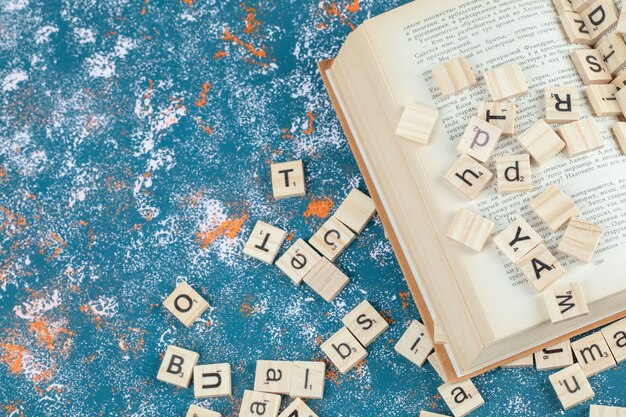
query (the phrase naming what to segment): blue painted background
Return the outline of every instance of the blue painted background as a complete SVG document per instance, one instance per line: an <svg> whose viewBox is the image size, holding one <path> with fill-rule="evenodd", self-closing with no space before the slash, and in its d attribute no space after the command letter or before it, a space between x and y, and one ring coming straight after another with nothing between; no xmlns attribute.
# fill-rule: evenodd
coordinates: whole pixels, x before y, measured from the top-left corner
<svg viewBox="0 0 626 417"><path fill-rule="evenodd" d="M0 0L0 416L183 416L190 403L199 403L231 417L237 414L243 390L252 387L255 359L324 359L318 344L341 327L341 317L366 297L392 322L391 328L369 348L370 355L360 368L342 376L330 367L324 400L309 403L320 416L417 416L421 409L450 414L435 390L442 383L429 365L419 369L397 355L392 347L417 312L377 218L337 261L353 282L329 305L304 286L296 288L278 269L240 255L255 220L260 219L288 230L292 238L308 238L354 187L365 187L315 68L317 61L334 56L348 33L362 21L404 3L391 0L362 2L161 0ZM549 371L498 370L473 380L487 402L475 416L585 416L588 404L563 413L548 382ZM181 390L155 380L161 355L169 343L199 351L202 363L229 361L233 366L233 398L195 401L192 389ZM272 200L268 163L303 158L309 191L306 197L279 201ZM159 304L184 278L211 303L211 308L188 330ZM626 365L591 378L597 403L626 405Z"/></svg>

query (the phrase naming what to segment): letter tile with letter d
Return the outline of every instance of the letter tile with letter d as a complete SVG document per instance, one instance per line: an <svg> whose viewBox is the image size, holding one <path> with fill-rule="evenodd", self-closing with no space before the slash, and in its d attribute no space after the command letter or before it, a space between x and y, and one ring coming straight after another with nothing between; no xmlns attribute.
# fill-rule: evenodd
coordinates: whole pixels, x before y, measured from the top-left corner
<svg viewBox="0 0 626 417"><path fill-rule="evenodd" d="M229 363L219 363L221 364L200 365L194 367L194 394L195 398L224 397L232 395L232 386L231 367Z"/></svg>
<svg viewBox="0 0 626 417"><path fill-rule="evenodd" d="M239 417L277 417L281 402L281 396L275 394L245 390L240 410Z"/></svg>
<svg viewBox="0 0 626 417"><path fill-rule="evenodd" d="M190 405L190 406L186 415L186 417L221 417L221 414L217 412L212 411L196 405Z"/></svg>
<svg viewBox="0 0 626 417"><path fill-rule="evenodd" d="M504 194L523 192L529 192L533 190L530 160L529 154L521 154L517 155L513 155L500 157L496 159L498 186L498 194Z"/></svg>
<svg viewBox="0 0 626 417"><path fill-rule="evenodd" d="M502 132L500 128L489 123L474 115L470 121L459 142L457 150L470 156L479 161L484 163L488 161L501 136Z"/></svg>
<svg viewBox="0 0 626 417"><path fill-rule="evenodd" d="M454 384L445 384L439 387L438 390L440 394L452 412L455 417L462 417L472 412L484 404L484 400L470 379Z"/></svg>
<svg viewBox="0 0 626 417"><path fill-rule="evenodd" d="M157 375L158 380L183 388L188 388L193 374L193 370L199 359L199 354L195 352L175 346L171 345L167 348Z"/></svg>
<svg viewBox="0 0 626 417"><path fill-rule="evenodd" d="M306 403L299 398L297 398L287 407L283 411L278 417L318 417L307 405Z"/></svg>
<svg viewBox="0 0 626 417"><path fill-rule="evenodd" d="M564 409L567 410L577 405L594 397L594 393L590 385L579 364L574 364L548 377Z"/></svg>
<svg viewBox="0 0 626 417"><path fill-rule="evenodd" d="M185 282L181 282L171 294L163 301L163 306L167 309L187 327L190 327L193 323L210 305L190 286Z"/></svg>
<svg viewBox="0 0 626 417"><path fill-rule="evenodd" d="M339 370L341 373L345 374L367 356L367 352L347 328L343 327L320 346L322 350Z"/></svg>
<svg viewBox="0 0 626 417"><path fill-rule="evenodd" d="M571 345L576 359L586 377L590 377L617 365L614 358L601 332L597 332L590 335L572 342Z"/></svg>
<svg viewBox="0 0 626 417"><path fill-rule="evenodd" d="M293 363L288 361L280 361L258 360L256 367L254 390L260 392L267 392L281 394L289 394L290 390L292 375L292 369Z"/></svg>
<svg viewBox="0 0 626 417"><path fill-rule="evenodd" d="M424 325L417 320L413 320L411 324L398 341L394 347L397 352L419 367L422 367L428 357L434 348L433 342L428 334Z"/></svg>

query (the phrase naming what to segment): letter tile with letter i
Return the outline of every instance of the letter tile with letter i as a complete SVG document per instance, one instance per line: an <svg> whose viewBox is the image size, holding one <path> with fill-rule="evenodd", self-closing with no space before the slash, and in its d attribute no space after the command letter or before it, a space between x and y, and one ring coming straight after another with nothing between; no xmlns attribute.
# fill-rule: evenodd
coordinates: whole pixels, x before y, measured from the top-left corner
<svg viewBox="0 0 626 417"><path fill-rule="evenodd" d="M258 392L249 390L245 390L240 409L239 417L277 417L281 403L281 395L262 392Z"/></svg>
<svg viewBox="0 0 626 417"><path fill-rule="evenodd" d="M601 332L597 332L590 335L572 342L571 345L576 359L586 377L590 377L617 365L610 350Z"/></svg>
<svg viewBox="0 0 626 417"><path fill-rule="evenodd" d="M543 239L535 231L523 218L519 218L502 231L494 238L494 242L498 247L512 262L516 262L538 245L543 243Z"/></svg>
<svg viewBox="0 0 626 417"><path fill-rule="evenodd" d="M545 370L568 367L574 363L570 340L566 339L565 341L553 345L534 353L536 368L539 370Z"/></svg>
<svg viewBox="0 0 626 417"><path fill-rule="evenodd" d="M567 410L577 405L594 397L594 393L590 385L579 364L574 364L548 377L564 409Z"/></svg>
<svg viewBox="0 0 626 417"><path fill-rule="evenodd" d="M617 117L623 114L616 97L618 90L616 86L612 84L607 84L605 85L594 85L588 86L585 90L586 95L596 116L601 117Z"/></svg>
<svg viewBox="0 0 626 417"><path fill-rule="evenodd" d="M530 160L529 154L520 154L518 155L503 156L496 159L498 186L498 194L504 194L523 192L529 192L533 190Z"/></svg>
<svg viewBox="0 0 626 417"><path fill-rule="evenodd" d="M275 199L279 199L291 197L304 196L306 193L303 164L301 159L294 161L271 164L271 174L273 194Z"/></svg>
<svg viewBox="0 0 626 417"><path fill-rule="evenodd" d="M546 87L544 91L544 100L546 115L545 120L549 123L565 123L579 120L580 116L580 105L579 92L577 87Z"/></svg>
<svg viewBox="0 0 626 417"><path fill-rule="evenodd" d="M243 253L254 258L271 265L273 262L287 234L284 230L258 220L243 250Z"/></svg>
<svg viewBox="0 0 626 417"><path fill-rule="evenodd" d="M626 361L626 318L621 320L603 328L601 330L610 349L617 363L621 363Z"/></svg>
<svg viewBox="0 0 626 417"><path fill-rule="evenodd" d="M232 395L232 384L231 367L229 363L221 363L219 364L199 365L194 367L194 394L195 398L202 398L225 397Z"/></svg>
<svg viewBox="0 0 626 417"><path fill-rule="evenodd" d="M545 304L549 314L552 323L556 323L579 316L588 314L589 311L581 285L577 281L556 287L547 288L543 293Z"/></svg>
<svg viewBox="0 0 626 417"><path fill-rule="evenodd" d="M363 359L367 356L367 352L358 341L350 332L347 328L343 327L326 341L321 346L322 351L326 354L333 364L338 368L340 372L344 374L354 367Z"/></svg>
<svg viewBox="0 0 626 417"><path fill-rule="evenodd" d="M190 286L185 282L181 282L171 294L163 301L163 306L167 309L187 327L190 327L193 323L210 305Z"/></svg>
<svg viewBox="0 0 626 417"><path fill-rule="evenodd" d="M292 371L293 363L288 361L279 361L257 360L254 389L254 390L260 392L267 392L279 394L289 394L291 385Z"/></svg>
<svg viewBox="0 0 626 417"><path fill-rule="evenodd" d="M364 300L342 319L343 323L365 348L367 347L386 330L390 327L385 320L367 300Z"/></svg>
<svg viewBox="0 0 626 417"><path fill-rule="evenodd" d="M188 388L193 374L194 367L197 363L199 358L199 354L195 352L175 346L171 345L167 348L157 375L158 380L183 388Z"/></svg>
<svg viewBox="0 0 626 417"><path fill-rule="evenodd" d="M454 384L445 384L439 387L438 390L440 394L452 412L455 417L462 417L472 412L484 404L484 400L470 379Z"/></svg>
<svg viewBox="0 0 626 417"><path fill-rule="evenodd" d="M296 398L278 417L318 417L307 405L306 403L299 398Z"/></svg>
<svg viewBox="0 0 626 417"><path fill-rule="evenodd" d="M493 173L481 164L466 154L461 154L454 164L445 175L444 179L456 189L470 199L476 199L493 177Z"/></svg>
<svg viewBox="0 0 626 417"><path fill-rule="evenodd" d="M428 334L424 325L417 320L413 320L411 324L404 333L393 348L400 354L417 366L421 368L434 348L433 342Z"/></svg>
<svg viewBox="0 0 626 417"><path fill-rule="evenodd" d="M592 404L590 407L589 417L626 417L626 408L624 407L605 406Z"/></svg>
<svg viewBox="0 0 626 417"><path fill-rule="evenodd" d="M487 162L498 142L501 136L502 132L500 128L489 123L474 115L468 124L463 134L457 147L457 150L470 156L483 163Z"/></svg>
<svg viewBox="0 0 626 417"><path fill-rule="evenodd" d="M190 405L190 406L187 412L186 417L221 417L221 414L217 412L212 411L196 405Z"/></svg>
<svg viewBox="0 0 626 417"><path fill-rule="evenodd" d="M289 395L293 398L318 399L322 399L324 394L326 363L321 361L294 361L292 369L291 384Z"/></svg>

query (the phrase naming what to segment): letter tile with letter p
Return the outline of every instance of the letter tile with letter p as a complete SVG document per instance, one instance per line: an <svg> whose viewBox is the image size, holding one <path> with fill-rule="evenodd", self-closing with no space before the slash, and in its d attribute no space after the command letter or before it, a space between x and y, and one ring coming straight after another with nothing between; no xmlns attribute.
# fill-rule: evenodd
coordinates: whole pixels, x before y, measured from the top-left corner
<svg viewBox="0 0 626 417"><path fill-rule="evenodd" d="M590 385L579 364L574 364L548 377L564 409L567 410L577 405L594 397L594 393Z"/></svg>
<svg viewBox="0 0 626 417"><path fill-rule="evenodd" d="M439 387L438 390L440 394L452 412L455 417L462 417L472 412L484 404L484 400L470 379L454 384L445 384Z"/></svg>
<svg viewBox="0 0 626 417"><path fill-rule="evenodd" d="M459 142L457 150L470 156L483 163L487 162L498 142L502 134L502 129L487 122L476 116L473 116Z"/></svg>
<svg viewBox="0 0 626 417"><path fill-rule="evenodd" d="M194 367L197 363L199 358L199 354L195 352L175 346L171 345L167 348L157 375L158 380L186 389L189 385L193 374Z"/></svg>
<svg viewBox="0 0 626 417"><path fill-rule="evenodd" d="M194 367L194 394L195 398L224 397L232 395L232 386L231 367L229 363L219 363L221 364L200 365Z"/></svg>
<svg viewBox="0 0 626 417"><path fill-rule="evenodd" d="M339 370L341 373L345 374L367 356L367 352L363 347L347 328L343 327L320 346L322 350Z"/></svg>

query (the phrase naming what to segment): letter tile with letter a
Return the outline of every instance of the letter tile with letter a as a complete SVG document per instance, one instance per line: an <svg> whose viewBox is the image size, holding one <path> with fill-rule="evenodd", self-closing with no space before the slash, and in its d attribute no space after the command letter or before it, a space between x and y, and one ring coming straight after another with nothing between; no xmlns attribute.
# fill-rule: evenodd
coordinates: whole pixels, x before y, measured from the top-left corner
<svg viewBox="0 0 626 417"><path fill-rule="evenodd" d="M607 84L605 85L594 85L588 86L585 90L586 95L596 116L600 117L621 116L622 112L615 96L618 91L617 87L612 84Z"/></svg>
<svg viewBox="0 0 626 417"><path fill-rule="evenodd" d="M350 191L350 192L334 213L333 217L357 234L362 232L375 213L375 207L372 199L368 196L355 188Z"/></svg>
<svg viewBox="0 0 626 417"><path fill-rule="evenodd" d="M304 282L314 290L314 291L328 302L331 302L349 282L349 278L333 264L325 258L321 258L308 273L304 276Z"/></svg>
<svg viewBox="0 0 626 417"><path fill-rule="evenodd" d="M516 63L512 63L501 67L490 70L485 72L484 77L489 92L493 101L501 101L524 95L528 92L528 88L526 80L520 65Z"/></svg>
<svg viewBox="0 0 626 417"><path fill-rule="evenodd" d="M588 6L587 6L580 11L581 16L585 25L589 32L594 44L605 34L617 24L619 17L618 11L614 0L596 0L589 2Z"/></svg>
<svg viewBox="0 0 626 417"><path fill-rule="evenodd" d="M543 294L545 303L552 323L556 323L579 316L588 314L589 310L587 305L581 285L578 283L574 282L563 285L546 289Z"/></svg>
<svg viewBox="0 0 626 417"><path fill-rule="evenodd" d="M343 323L348 329L359 341L364 347L367 347L386 330L390 327L385 320L367 300L364 300L342 319Z"/></svg>
<svg viewBox="0 0 626 417"><path fill-rule="evenodd" d="M461 56L448 61L432 69L432 74L434 79L440 90L442 97L447 97L451 95L464 90L478 83L466 58Z"/></svg>
<svg viewBox="0 0 626 417"><path fill-rule="evenodd" d="M586 377L590 377L617 365L614 358L603 336L602 332L597 332L590 335L572 342L571 345L576 359Z"/></svg>
<svg viewBox="0 0 626 417"><path fill-rule="evenodd" d="M395 131L396 135L414 142L421 145L427 145L430 140L432 133L438 118L438 110L433 108L413 103L408 103L405 108Z"/></svg>
<svg viewBox="0 0 626 417"><path fill-rule="evenodd" d="M570 340L568 339L564 341L543 349L534 353L536 368L539 370L547 370L568 367L574 363Z"/></svg>
<svg viewBox="0 0 626 417"><path fill-rule="evenodd" d="M585 25L580 14L572 11L565 11L559 14L559 18L564 31L570 43L577 44L589 45L593 44L590 34ZM569 0L563 0L566 2Z"/></svg>
<svg viewBox="0 0 626 417"><path fill-rule="evenodd" d="M546 87L544 91L544 100L546 115L545 120L549 123L565 123L579 120L580 116L580 105L579 92L577 87Z"/></svg>
<svg viewBox="0 0 626 417"><path fill-rule="evenodd" d="M538 245L544 242L542 238L523 218L518 218L494 238L494 242L498 247L512 262L516 262Z"/></svg>
<svg viewBox="0 0 626 417"><path fill-rule="evenodd" d="M454 164L445 175L444 179L454 187L470 199L475 199L493 178L493 174L485 167L466 154L461 154Z"/></svg>
<svg viewBox="0 0 626 417"><path fill-rule="evenodd" d="M183 388L188 388L193 374L194 367L197 363L199 358L199 354L195 352L175 346L169 345L165 353L157 375L158 380Z"/></svg>
<svg viewBox="0 0 626 417"><path fill-rule="evenodd" d="M257 221L253 230L243 250L243 253L254 258L271 265L273 262L287 234L284 230L261 221Z"/></svg>
<svg viewBox="0 0 626 417"><path fill-rule="evenodd" d="M513 103L504 101L502 102L482 102L478 108L478 117L495 126L500 128L502 131L502 136L511 136L515 133L516 111L516 105Z"/></svg>
<svg viewBox="0 0 626 417"><path fill-rule="evenodd" d="M592 223L583 220L578 218L571 219L558 247L559 251L586 263L591 262L595 250L603 233L602 227Z"/></svg>
<svg viewBox="0 0 626 417"><path fill-rule="evenodd" d="M455 417L462 417L472 412L484 404L484 400L470 379L454 384L445 384L439 387L438 390L441 396L452 412Z"/></svg>
<svg viewBox="0 0 626 417"><path fill-rule="evenodd" d="M311 246L301 239L297 239L295 243L275 262L276 266L292 280L297 286L301 283L305 276L321 258L321 257Z"/></svg>
<svg viewBox="0 0 626 417"><path fill-rule="evenodd" d="M570 219L578 214L578 209L571 199L566 195L555 185L551 185L544 190L541 194L534 199L530 201L529 206L543 221L550 229L551 231L555 232L565 225Z"/></svg>
<svg viewBox="0 0 626 417"><path fill-rule="evenodd" d="M318 417L307 405L306 403L299 398L296 398L278 417Z"/></svg>
<svg viewBox="0 0 626 417"><path fill-rule="evenodd" d="M621 363L626 361L626 318L621 320L601 329L603 335L617 363Z"/></svg>
<svg viewBox="0 0 626 417"><path fill-rule="evenodd" d="M530 160L529 154L520 154L498 157L496 160L498 183L498 194L504 194L532 191L532 178Z"/></svg>
<svg viewBox="0 0 626 417"><path fill-rule="evenodd" d="M281 395L262 392L258 392L250 390L245 390L240 409L239 417L277 417L281 403Z"/></svg>
<svg viewBox="0 0 626 417"><path fill-rule="evenodd" d="M470 156L483 163L487 162L498 142L502 133L501 129L483 120L478 117L474 116L470 121L459 142L457 150Z"/></svg>
<svg viewBox="0 0 626 417"><path fill-rule="evenodd" d="M255 378L254 390L258 392L266 392L280 394L289 394L291 385L292 371L293 363L289 361L281 361L257 360Z"/></svg>
<svg viewBox="0 0 626 417"><path fill-rule="evenodd" d="M626 122L617 122L612 126L612 130L616 138L622 152L622 154L626 154Z"/></svg>
<svg viewBox="0 0 626 417"><path fill-rule="evenodd" d="M585 401L592 399L595 395L590 385L579 364L574 364L562 370L549 376L549 379L564 409L567 410Z"/></svg>
<svg viewBox="0 0 626 417"><path fill-rule="evenodd" d="M309 239L309 243L324 256L332 262L340 255L355 238L355 234L334 217L332 217L327 220L313 236Z"/></svg>
<svg viewBox="0 0 626 417"><path fill-rule="evenodd" d="M588 117L579 121L570 123L560 126L558 132L566 144L566 151L570 158L579 156L603 148L605 144L596 121L594 117Z"/></svg>
<svg viewBox="0 0 626 417"><path fill-rule="evenodd" d="M612 33L605 36L599 40L595 47L602 55L605 64L610 73L614 76L622 69L626 66L626 44L621 34ZM614 0L610 0L612 4Z"/></svg>
<svg viewBox="0 0 626 417"><path fill-rule="evenodd" d="M331 361L339 370L343 375L355 366L367 356L367 352L354 336L350 332L347 328L343 327L326 341L321 346L322 351L326 354Z"/></svg>
<svg viewBox="0 0 626 417"><path fill-rule="evenodd" d="M611 82L613 78L604 63L603 58L599 51L589 48L582 49L577 49L573 50L570 56L575 67L585 85L600 84L607 84Z"/></svg>
<svg viewBox="0 0 626 417"><path fill-rule="evenodd" d="M294 361L292 368L291 386L289 394L291 398L319 399L323 399L325 380L326 363L321 361Z"/></svg>
<svg viewBox="0 0 626 417"><path fill-rule="evenodd" d="M221 417L221 414L217 412L212 411L196 405L190 405L190 406L187 412L186 417Z"/></svg>
<svg viewBox="0 0 626 417"><path fill-rule="evenodd" d="M273 194L275 199L279 199L291 197L304 196L306 193L303 165L301 160L271 164L271 174Z"/></svg>
<svg viewBox="0 0 626 417"><path fill-rule="evenodd" d="M396 344L394 348L400 354L419 367L422 367L428 357L434 348L433 342L428 334L424 325L417 320L413 320L410 325Z"/></svg>
<svg viewBox="0 0 626 417"><path fill-rule="evenodd" d="M626 417L626 408L624 407L605 406L592 404L590 407L589 417Z"/></svg>
<svg viewBox="0 0 626 417"><path fill-rule="evenodd" d="M566 274L566 270L559 262L545 245L541 243L519 259L516 263L518 267L524 274L528 280L538 292L542 292L547 287Z"/></svg>
<svg viewBox="0 0 626 417"><path fill-rule="evenodd" d="M565 148L565 144L552 128L543 120L539 120L522 134L518 136L518 140L536 163L540 165L551 159L559 153Z"/></svg>
<svg viewBox="0 0 626 417"><path fill-rule="evenodd" d="M163 305L168 310L183 323L186 327L190 327L193 323L210 305L190 286L185 282L181 282L171 294L164 300Z"/></svg>
<svg viewBox="0 0 626 417"><path fill-rule="evenodd" d="M468 247L476 252L480 252L483 248L494 226L493 222L483 217L468 210L462 208L457 211L456 216L447 231L447 237Z"/></svg>
<svg viewBox="0 0 626 417"><path fill-rule="evenodd" d="M232 384L231 367L229 363L220 363L218 364L200 365L194 367L194 394L195 398L204 398L227 397L232 395Z"/></svg>

